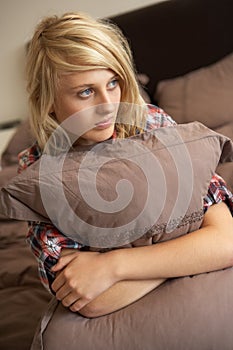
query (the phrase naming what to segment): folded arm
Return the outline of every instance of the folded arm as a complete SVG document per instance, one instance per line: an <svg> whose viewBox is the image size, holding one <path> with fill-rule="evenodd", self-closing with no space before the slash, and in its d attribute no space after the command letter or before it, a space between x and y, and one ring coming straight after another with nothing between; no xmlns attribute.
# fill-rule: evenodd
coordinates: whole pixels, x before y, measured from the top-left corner
<svg viewBox="0 0 233 350"><path fill-rule="evenodd" d="M131 304L144 296L164 282L164 279L153 279L149 280L137 280L119 281L97 297L97 298L92 301L79 310L79 313L88 318L93 318L108 314L123 308ZM71 308L72 311L76 311L73 305L74 309Z"/></svg>
<svg viewBox="0 0 233 350"><path fill-rule="evenodd" d="M204 217L202 227L198 230L176 239L150 246L115 250L104 254L99 253L77 252L61 257L53 271L61 271L52 285L58 299L73 311L78 311L88 317L96 317L113 311L131 303L155 288L167 278L196 274L225 268L233 265L233 220L228 208L223 202L210 207Z"/></svg>

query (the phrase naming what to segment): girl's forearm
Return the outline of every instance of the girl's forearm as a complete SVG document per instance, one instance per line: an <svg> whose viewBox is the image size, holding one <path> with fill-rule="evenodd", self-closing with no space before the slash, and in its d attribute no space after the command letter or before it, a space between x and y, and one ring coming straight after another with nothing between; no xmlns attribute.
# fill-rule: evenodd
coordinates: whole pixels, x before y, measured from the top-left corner
<svg viewBox="0 0 233 350"><path fill-rule="evenodd" d="M117 283L100 295L95 299L85 306L83 309L79 310L79 313L86 317L91 318L102 316L113 312L129 305L136 301L157 287L164 282L164 279L157 279L155 280L149 280L121 281Z"/></svg>
<svg viewBox="0 0 233 350"><path fill-rule="evenodd" d="M197 231L188 234L173 240L149 246L130 249L122 249L110 252L115 260L115 271L118 280L165 278L175 277L202 273L228 267L233 265L233 219L227 207L224 203L211 206L206 214L202 227Z"/></svg>

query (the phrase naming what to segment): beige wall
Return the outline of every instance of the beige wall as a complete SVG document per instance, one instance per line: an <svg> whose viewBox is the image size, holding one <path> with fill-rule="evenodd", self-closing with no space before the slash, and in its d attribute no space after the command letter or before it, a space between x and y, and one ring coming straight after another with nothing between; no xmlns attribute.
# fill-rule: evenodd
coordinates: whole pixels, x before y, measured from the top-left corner
<svg viewBox="0 0 233 350"><path fill-rule="evenodd" d="M27 97L25 89L24 72L24 45L29 40L34 27L41 17L51 14L58 13L62 13L67 11L78 10L88 12L96 17L103 17L117 14L162 1L160 0L68 0L0 0L0 42L1 46L0 57L0 122L8 120L12 120L25 117L28 113L27 108Z"/></svg>

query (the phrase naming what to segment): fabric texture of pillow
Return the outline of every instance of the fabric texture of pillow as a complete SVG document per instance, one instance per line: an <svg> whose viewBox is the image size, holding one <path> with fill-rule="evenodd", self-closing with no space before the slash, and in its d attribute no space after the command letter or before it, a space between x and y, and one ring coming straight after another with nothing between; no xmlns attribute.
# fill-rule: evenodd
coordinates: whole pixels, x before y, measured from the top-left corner
<svg viewBox="0 0 233 350"><path fill-rule="evenodd" d="M154 97L158 104L169 114L175 119L177 123L186 123L188 122L199 121L210 128L215 129L220 126L232 122L233 116L233 105L232 101L233 81L233 53L226 56L215 64L193 71L183 76L177 78L161 81L158 85Z"/></svg>
<svg viewBox="0 0 233 350"><path fill-rule="evenodd" d="M69 152L66 156L56 157L44 155L24 172L15 178L1 189L0 211L8 217L20 220L51 222L62 232L79 242L87 246L100 249L107 249L115 247L145 245L174 238L199 228L203 217L203 198L207 193L210 181L219 162L233 161L233 148L231 140L219 134L196 122L151 131L128 139L106 142L87 151Z"/></svg>

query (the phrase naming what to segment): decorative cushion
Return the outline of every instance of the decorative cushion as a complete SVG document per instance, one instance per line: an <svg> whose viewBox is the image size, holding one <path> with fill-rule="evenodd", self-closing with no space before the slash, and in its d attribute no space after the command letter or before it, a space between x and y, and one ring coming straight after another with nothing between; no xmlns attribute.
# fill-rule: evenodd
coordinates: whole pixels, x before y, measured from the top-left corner
<svg viewBox="0 0 233 350"><path fill-rule="evenodd" d="M233 117L232 90L233 92L233 52L216 63L211 65L191 72L185 75L180 77L162 81L158 85L154 97L158 104L179 123L185 123L195 121L199 121L210 128L214 129L220 126L228 123L232 121Z"/></svg>
<svg viewBox="0 0 233 350"><path fill-rule="evenodd" d="M43 155L40 160L32 165L24 172L2 188L1 193L0 209L3 214L14 219L51 222L63 233L87 246L100 249L109 249L121 246L132 246L149 244L177 237L181 235L199 228L203 217L203 197L207 194L209 183L219 162L233 161L233 146L230 139L218 134L197 122L187 124L158 129L123 140L113 140L99 144L87 150L76 151L56 156Z"/></svg>

